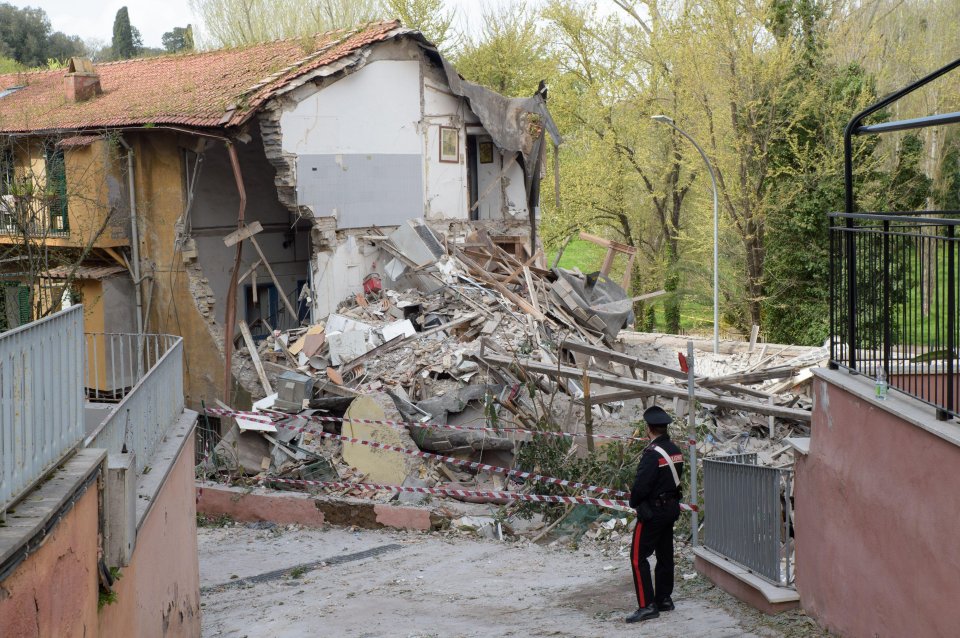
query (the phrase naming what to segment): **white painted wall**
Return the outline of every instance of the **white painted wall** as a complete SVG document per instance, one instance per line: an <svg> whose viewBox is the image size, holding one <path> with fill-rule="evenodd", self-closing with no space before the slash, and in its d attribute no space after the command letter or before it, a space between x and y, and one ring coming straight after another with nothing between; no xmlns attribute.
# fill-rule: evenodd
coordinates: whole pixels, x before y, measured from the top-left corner
<svg viewBox="0 0 960 638"><path fill-rule="evenodd" d="M323 202L325 184L331 177L309 181L312 173L316 178L333 157L344 170L364 171L364 166L383 166L391 163L374 161L381 155L395 156L400 163L414 157L422 166L422 209L408 190L374 175L364 181L370 192L351 187L350 192L364 201L347 202L346 206L364 207L364 217L384 211L383 218L374 222L382 226L396 225L398 213L408 217L422 216L430 220L469 219L466 135L467 124L475 128L479 121L464 100L449 93L439 70L421 66L421 60L375 60L353 73L321 89L307 95L280 116L283 152L298 155L298 195ZM362 290L362 278L382 265L375 263L376 251L364 243L348 238L331 251L317 251L311 261L314 320L318 320L335 311L338 304L346 297ZM526 215L523 175L518 164L506 172L506 180L493 188L480 212L483 219L501 219L504 199L520 218ZM452 126L459 130L460 151L457 163L440 162L440 126ZM494 148L494 163L480 166L480 192L493 180L500 182L501 159L499 149ZM337 216L339 229L354 228L348 210L316 210L316 214ZM411 195L418 215L406 215ZM381 180L388 193L378 192L377 185ZM312 191L303 190L308 182ZM355 212L354 221L362 217Z"/></svg>
<svg viewBox="0 0 960 638"><path fill-rule="evenodd" d="M413 60L382 60L372 62L354 73L312 94L281 115L282 147L285 152L302 154L420 154L422 145L418 124L421 118L420 97L420 64Z"/></svg>
<svg viewBox="0 0 960 638"><path fill-rule="evenodd" d="M528 218L528 214L526 200L526 192L523 171L518 162L514 162L506 172L504 181L505 185L504 190L505 205L507 218L520 219L524 219ZM505 161L509 161L510 157L515 154L508 153L505 157Z"/></svg>
<svg viewBox="0 0 960 638"><path fill-rule="evenodd" d="M477 194L480 199L478 207L479 219L483 220L494 219L501 219L502 191L498 177L501 171L503 160L498 148L493 148L492 163L482 164L479 160L480 150L479 146L483 143L493 143L488 136L481 135L477 137L478 142L476 151L477 157L478 190Z"/></svg>
<svg viewBox="0 0 960 638"><path fill-rule="evenodd" d="M448 93L437 87L434 80L426 80L424 84L424 107L423 126L425 130L423 141L425 204L424 216L428 219L468 219L468 191L466 153L465 120L468 113L474 119L473 114L468 111L463 100ZM459 155L457 163L440 162L440 130L441 126L456 127L459 132Z"/></svg>
<svg viewBox="0 0 960 638"><path fill-rule="evenodd" d="M362 291L363 279L371 272L378 269L379 264L375 261L379 253L374 247L351 236L337 246L333 252L319 251L314 255L311 266L312 270L313 314L314 321L319 321L331 313L335 312L339 303L347 297Z"/></svg>

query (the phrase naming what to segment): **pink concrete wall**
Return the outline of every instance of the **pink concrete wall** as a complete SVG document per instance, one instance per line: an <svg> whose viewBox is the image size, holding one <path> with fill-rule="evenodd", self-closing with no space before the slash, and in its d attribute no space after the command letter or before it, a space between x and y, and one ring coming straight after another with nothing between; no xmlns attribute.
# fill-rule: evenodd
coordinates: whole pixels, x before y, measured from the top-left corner
<svg viewBox="0 0 960 638"><path fill-rule="evenodd" d="M280 524L299 524L312 527L321 527L325 519L315 500L303 494L280 493L272 494L260 494L246 493L213 486L202 485L197 487L199 498L198 508L201 513L214 517L227 516L235 520L246 522L271 521Z"/></svg>
<svg viewBox="0 0 960 638"><path fill-rule="evenodd" d="M95 482L56 526L44 545L16 568L12 574L0 585L0 635L20 638L59 637L86 637L99 635L97 610L98 592L97 557L98 493Z"/></svg>
<svg viewBox="0 0 960 638"><path fill-rule="evenodd" d="M121 578L115 583L116 603L104 606L98 613L98 544L99 510L98 485L94 483L58 524L41 548L26 559L0 586L0 637L34 638L47 637L200 637L199 574L198 570L192 434L189 436L139 532L132 562L121 570Z"/></svg>
<svg viewBox="0 0 960 638"><path fill-rule="evenodd" d="M955 636L960 630L960 571L960 544L957 540L957 513L960 509L960 447L911 424L837 386L818 378L814 380L815 401L810 452L805 458L798 454L795 491L797 560L796 583L803 608L828 629L844 636L873 638Z"/></svg>
<svg viewBox="0 0 960 638"><path fill-rule="evenodd" d="M168 637L200 637L199 571L197 554L196 507L194 484L194 438L191 432L138 533L137 542L131 563L121 571L122 576L116 585L117 602L102 609L100 616L101 636L135 636L139 638Z"/></svg>
<svg viewBox="0 0 960 638"><path fill-rule="evenodd" d="M297 524L314 527L319 527L325 524L370 528L391 527L401 529L430 530L434 524L434 516L429 509L419 507L376 503L357 499L315 498L308 494L279 491L273 492L249 493L241 489L224 486L198 485L198 511L212 517L225 515L235 520L244 522L271 521L280 524Z"/></svg>

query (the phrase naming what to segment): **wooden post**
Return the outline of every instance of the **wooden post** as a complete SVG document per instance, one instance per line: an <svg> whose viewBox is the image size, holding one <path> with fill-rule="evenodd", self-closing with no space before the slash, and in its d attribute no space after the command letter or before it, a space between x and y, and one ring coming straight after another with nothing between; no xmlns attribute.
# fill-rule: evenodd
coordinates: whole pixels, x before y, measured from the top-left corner
<svg viewBox="0 0 960 638"><path fill-rule="evenodd" d="M589 452L594 452L594 446L592 412L592 407L590 399L590 379L585 366L583 376L584 407L585 409L584 421L587 439L587 448Z"/></svg>
<svg viewBox="0 0 960 638"><path fill-rule="evenodd" d="M252 361L259 377L261 384L267 395L273 394L273 390L266 375L255 344L248 326L244 320L240 320L239 325L244 341L247 347Z"/></svg>

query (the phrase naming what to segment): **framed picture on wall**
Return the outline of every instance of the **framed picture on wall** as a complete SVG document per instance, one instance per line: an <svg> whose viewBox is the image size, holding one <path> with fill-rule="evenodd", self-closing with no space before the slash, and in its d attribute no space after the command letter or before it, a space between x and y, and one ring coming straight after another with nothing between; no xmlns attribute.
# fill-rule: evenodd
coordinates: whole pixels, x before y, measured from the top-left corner
<svg viewBox="0 0 960 638"><path fill-rule="evenodd" d="M493 163L493 145L491 141L479 142L478 149L479 163L484 164Z"/></svg>
<svg viewBox="0 0 960 638"><path fill-rule="evenodd" d="M439 150L440 152L439 161L456 163L459 162L459 130L454 127L450 127L440 126Z"/></svg>

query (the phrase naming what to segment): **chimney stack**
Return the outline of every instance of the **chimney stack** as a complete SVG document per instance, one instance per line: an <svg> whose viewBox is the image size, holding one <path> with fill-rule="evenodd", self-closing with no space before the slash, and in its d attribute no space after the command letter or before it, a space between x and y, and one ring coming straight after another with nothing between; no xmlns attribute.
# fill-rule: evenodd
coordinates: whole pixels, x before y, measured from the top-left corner
<svg viewBox="0 0 960 638"><path fill-rule="evenodd" d="M70 59L67 73L64 77L66 96L67 100L73 102L82 102L102 93L99 77L91 60L87 58L74 57Z"/></svg>

